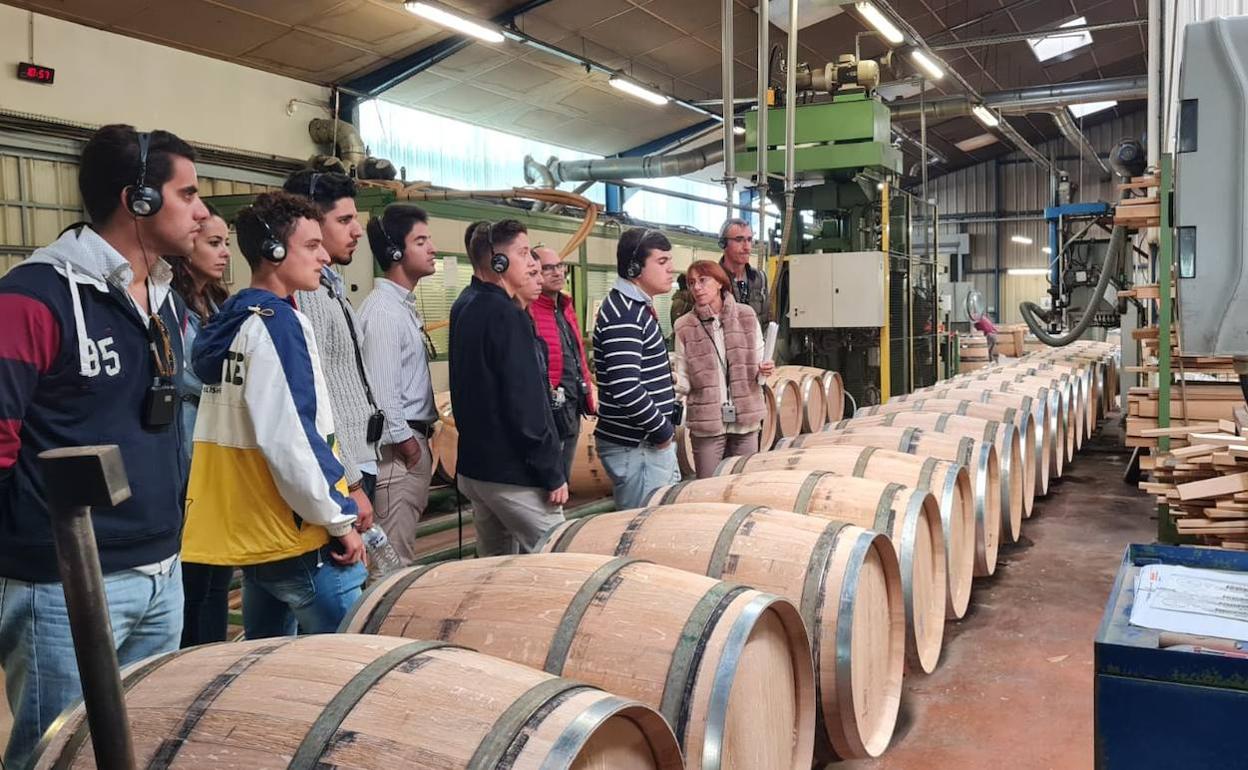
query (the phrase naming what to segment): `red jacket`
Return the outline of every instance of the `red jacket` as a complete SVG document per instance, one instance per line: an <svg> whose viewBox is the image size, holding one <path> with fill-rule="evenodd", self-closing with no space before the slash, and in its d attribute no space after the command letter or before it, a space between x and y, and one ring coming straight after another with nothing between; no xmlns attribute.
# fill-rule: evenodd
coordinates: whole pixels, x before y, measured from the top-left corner
<svg viewBox="0 0 1248 770"><path fill-rule="evenodd" d="M548 353L548 377L552 388L559 386L563 366L563 351L558 327L555 316L555 300L543 293L528 308L539 337L545 342ZM573 330L579 354L581 367L581 376L586 384L591 382L580 326L570 297L560 292L557 296L559 307L566 321ZM592 391L587 397L590 413L597 413Z"/></svg>

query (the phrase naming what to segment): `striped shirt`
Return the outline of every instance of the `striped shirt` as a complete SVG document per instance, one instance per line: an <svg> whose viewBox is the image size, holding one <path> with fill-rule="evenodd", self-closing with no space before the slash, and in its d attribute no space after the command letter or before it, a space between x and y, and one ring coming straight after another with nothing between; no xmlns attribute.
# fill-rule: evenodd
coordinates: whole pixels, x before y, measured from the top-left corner
<svg viewBox="0 0 1248 770"><path fill-rule="evenodd" d="M593 336L593 351L599 395L598 419L595 437L627 446L639 446L643 441L660 445L673 437L674 429L671 419L676 403L668 354L658 322L648 297L632 283L621 278L607 295L597 314Z"/></svg>

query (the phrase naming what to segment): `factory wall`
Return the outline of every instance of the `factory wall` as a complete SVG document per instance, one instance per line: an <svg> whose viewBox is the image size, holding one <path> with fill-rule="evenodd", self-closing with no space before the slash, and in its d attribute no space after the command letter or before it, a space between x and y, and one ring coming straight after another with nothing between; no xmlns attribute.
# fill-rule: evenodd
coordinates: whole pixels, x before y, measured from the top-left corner
<svg viewBox="0 0 1248 770"><path fill-rule="evenodd" d="M16 63L29 59L30 12L0 4L0 49L6 53L0 78L0 111L22 113L93 126L125 121L141 128L162 127L194 142L290 158L305 158L316 152L305 128L312 117L325 117L325 111L295 101L293 114L286 114L292 99L327 104L327 88L34 13L35 63L56 68L55 84L45 85L16 80Z"/></svg>
<svg viewBox="0 0 1248 770"><path fill-rule="evenodd" d="M1048 175L1017 151L998 160L984 162L935 178L929 184L943 220L942 233L967 233L970 237L970 256L965 260L966 280L971 280L984 295L995 318L1006 323L1021 323L1017 305L1022 301L1040 301L1048 289L1044 276L1008 275L1009 268L1046 268L1049 258L1041 249L1047 245L1048 235L1042 212L1051 199ZM1037 146L1042 155L1058 158L1057 166L1068 174L1076 188L1072 196L1075 202L1116 201L1119 195L1114 180L1102 179L1101 169L1079 158L1074 148L1062 137ZM1147 117L1142 109L1083 129L1086 136L1103 158L1121 139L1141 136ZM1032 239L1030 245L1013 242L1014 235ZM1049 120L1044 116L1035 116L1036 122Z"/></svg>

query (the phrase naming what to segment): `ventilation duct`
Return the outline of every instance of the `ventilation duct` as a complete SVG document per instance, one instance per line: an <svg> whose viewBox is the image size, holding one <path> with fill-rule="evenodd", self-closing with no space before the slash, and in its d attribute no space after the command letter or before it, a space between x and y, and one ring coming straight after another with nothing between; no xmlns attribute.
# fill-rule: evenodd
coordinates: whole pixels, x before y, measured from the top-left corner
<svg viewBox="0 0 1248 770"><path fill-rule="evenodd" d="M1082 132L1066 108L1061 106L1050 113L1062 135L1077 149L1085 160L1100 167L1107 179L1113 174L1107 164L1098 154L1090 142Z"/></svg>
<svg viewBox="0 0 1248 770"><path fill-rule="evenodd" d="M724 156L723 148L716 145L709 145L679 153L654 155L639 157L624 157L584 160L562 161L553 158L544 166L530 156L526 156L524 165L526 182L533 184L541 180L546 184L576 181L610 181L623 179L656 178L683 176L699 171L722 160Z"/></svg>
<svg viewBox="0 0 1248 770"><path fill-rule="evenodd" d="M322 118L314 118L309 123L308 129L312 141L318 144L334 146L335 155L342 160L349 172L352 167L361 171L368 156L366 147L356 127L344 121Z"/></svg>
<svg viewBox="0 0 1248 770"><path fill-rule="evenodd" d="M1002 91L985 94L983 98L986 105L1008 114L1024 114L1034 112L1048 112L1072 103L1100 100L1115 100L1124 101L1145 99L1147 95L1147 77L1140 76L1091 81L1085 81ZM928 119L944 119L969 114L971 106L964 97L950 97L945 99L927 100L925 104L917 100L909 100L890 104L892 119L896 121L917 120L925 105Z"/></svg>

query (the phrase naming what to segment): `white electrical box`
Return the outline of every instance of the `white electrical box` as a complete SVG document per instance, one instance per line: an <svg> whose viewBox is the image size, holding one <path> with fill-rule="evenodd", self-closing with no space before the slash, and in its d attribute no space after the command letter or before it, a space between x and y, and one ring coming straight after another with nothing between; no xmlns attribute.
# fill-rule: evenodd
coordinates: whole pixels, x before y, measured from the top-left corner
<svg viewBox="0 0 1248 770"><path fill-rule="evenodd" d="M885 320L886 305L884 294L886 257L884 253L876 251L794 255L789 256L789 319L792 328L822 328L883 327Z"/></svg>

